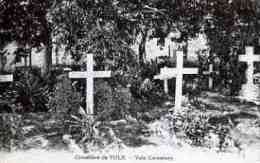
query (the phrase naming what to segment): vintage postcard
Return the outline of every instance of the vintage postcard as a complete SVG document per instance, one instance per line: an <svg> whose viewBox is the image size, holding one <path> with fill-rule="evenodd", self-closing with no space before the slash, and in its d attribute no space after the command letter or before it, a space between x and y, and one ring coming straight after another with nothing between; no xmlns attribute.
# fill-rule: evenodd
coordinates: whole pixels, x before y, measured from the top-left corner
<svg viewBox="0 0 260 163"><path fill-rule="evenodd" d="M260 1L252 0L81 0L0 0L0 163L45 163L128 162L191 163L189 162L260 163L260 27Z"/></svg>

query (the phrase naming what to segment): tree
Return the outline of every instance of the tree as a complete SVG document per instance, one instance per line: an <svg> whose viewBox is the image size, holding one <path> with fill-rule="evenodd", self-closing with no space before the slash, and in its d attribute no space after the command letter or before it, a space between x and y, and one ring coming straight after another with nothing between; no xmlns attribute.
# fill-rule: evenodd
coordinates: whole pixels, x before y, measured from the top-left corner
<svg viewBox="0 0 260 163"><path fill-rule="evenodd" d="M157 0L147 1L138 1L134 0L126 1L124 0L120 1L114 0L110 1L106 0L73 0L75 1L64 0L54 11L52 14L52 21L55 26L55 35L61 43L67 45L67 50L75 59L79 59L83 55L82 52L91 52L96 54L101 58L103 57L112 59L120 56L123 57L123 53L129 54L130 46L137 43L139 44L139 49L138 60L140 65L143 64L145 57L145 47L146 41L150 38L160 38L159 43L163 44L169 32L178 30L181 31L181 36L178 42L187 41L189 38L197 36L201 29L201 21L203 18L203 13L202 9L204 4L201 4L195 1L187 1L183 2L179 0L174 1L168 0L162 2Z"/></svg>
<svg viewBox="0 0 260 163"><path fill-rule="evenodd" d="M54 35L55 39L58 44L62 44L66 46L66 53L74 58L75 61L79 61L85 53L94 53L99 66L106 63L115 68L122 67L126 66L129 61L133 59L133 53L130 47L131 43L131 38L128 37L128 35L123 35L122 32L124 29L120 30L116 24L118 20L118 14L114 8L112 1L97 2L95 1L68 1L64 0L55 10L51 13L51 20L54 25Z"/></svg>
<svg viewBox="0 0 260 163"><path fill-rule="evenodd" d="M178 31L181 35L179 39L172 40L178 42L187 42L189 39L197 36L197 34L201 32L202 22L203 16L205 12L203 10L205 3L201 3L204 1L193 1L169 0L161 1L157 0L147 1L139 1L134 0L130 1L119 1L116 5L121 14L120 17L123 21L122 28L129 29L126 27L131 27L129 32L132 36L136 42L139 38L139 61L141 65L144 61L145 57L145 47L146 41L152 38L159 38L158 43L163 45L166 38L170 32L174 32Z"/></svg>
<svg viewBox="0 0 260 163"><path fill-rule="evenodd" d="M15 0L11 1L7 0L0 1L1 16L0 14L0 37L4 36L1 42L5 45L5 40L10 41L17 41L21 48L31 47L29 49L35 48L39 48L46 47L45 64L44 68L44 72L47 73L50 71L51 64L52 62L51 58L52 46L52 36L51 38L52 29L51 24L48 22L47 15L54 3L58 3L55 1L47 1L35 0L25 1Z"/></svg>
<svg viewBox="0 0 260 163"><path fill-rule="evenodd" d="M148 1L148 0L141 1L133 0L128 1L122 0L123 1L114 0L110 1L106 0L63 0L41 1L37 0L25 1L16 0L12 1L1 1L1 28L12 40L16 40L23 46L29 45L29 47L41 47L43 44L46 48L45 63L45 72L49 72L52 60L51 59L53 40L56 45L66 45L66 52L74 57L78 61L84 53L92 52L96 54L100 61L104 62L104 58L108 59L117 60L122 57L127 62L127 56L133 55L130 46L139 42L139 49L138 60L141 66L144 61L145 55L145 47L146 41L150 38L160 38L159 43L163 44L165 38L169 32L177 30L181 32L181 36L178 42L186 41L200 32L203 13L202 9L203 5L196 1L166 0L162 2L157 0ZM152 35L148 33L152 31Z"/></svg>
<svg viewBox="0 0 260 163"><path fill-rule="evenodd" d="M7 51L0 51L0 72L4 72L4 67L6 63L6 57L4 56L6 52Z"/></svg>
<svg viewBox="0 0 260 163"><path fill-rule="evenodd" d="M238 64L238 54L244 51L244 47L249 45L254 46L258 46L259 28L259 8L256 1L239 0L235 1L225 0L210 0L207 5L206 10L207 16L204 22L204 31L208 39L208 43L211 49L211 58L218 58L220 61L220 73L222 82L225 87L229 87L231 91L231 95L237 94L240 89L240 86L244 79L241 75L242 71L241 64Z"/></svg>

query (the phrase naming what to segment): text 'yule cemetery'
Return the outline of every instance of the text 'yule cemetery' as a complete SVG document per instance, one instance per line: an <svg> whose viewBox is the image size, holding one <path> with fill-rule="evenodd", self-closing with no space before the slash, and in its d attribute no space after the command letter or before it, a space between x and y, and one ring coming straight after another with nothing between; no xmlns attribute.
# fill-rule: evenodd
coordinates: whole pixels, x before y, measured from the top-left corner
<svg viewBox="0 0 260 163"><path fill-rule="evenodd" d="M183 51L176 51L176 68L168 67L164 67L160 69L160 74L154 76L154 80L163 80L164 84L163 83L165 95L169 93L168 84L169 79L175 78L175 91L174 100L175 98L174 104L175 104L174 108L177 110L181 108L183 93L182 94L183 84L183 75L190 75L199 73L199 68L184 68L183 61L184 63ZM94 71L94 58L93 54L88 54L86 64L86 71L75 71L69 72L69 78L74 79L82 79L82 78L86 79L86 110L87 114L92 115L94 114L94 78L111 78L111 71ZM257 84L254 83L254 62L260 61L260 55L254 54L254 47L245 47L246 54L239 55L239 62L246 62L248 67L246 71L246 75L247 83L241 87L245 90L244 92L246 97L252 96L252 89L258 89ZM210 63L207 71L203 71L201 75L207 76L208 80L208 86L209 90L213 88L213 79L212 74L219 74L219 71L213 70L214 64ZM0 75L0 82L3 83L9 82L13 82L13 77L12 73L7 75ZM253 99L247 98L251 101Z"/></svg>

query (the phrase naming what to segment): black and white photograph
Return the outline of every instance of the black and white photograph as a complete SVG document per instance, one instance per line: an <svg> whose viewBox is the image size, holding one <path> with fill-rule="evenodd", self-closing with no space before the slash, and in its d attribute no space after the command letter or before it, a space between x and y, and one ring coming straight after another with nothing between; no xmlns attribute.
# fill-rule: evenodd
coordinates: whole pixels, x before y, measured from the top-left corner
<svg viewBox="0 0 260 163"><path fill-rule="evenodd" d="M209 163L219 162L226 163L260 163L260 0L0 0L0 163L40 163L135 162L188 163L192 162Z"/></svg>

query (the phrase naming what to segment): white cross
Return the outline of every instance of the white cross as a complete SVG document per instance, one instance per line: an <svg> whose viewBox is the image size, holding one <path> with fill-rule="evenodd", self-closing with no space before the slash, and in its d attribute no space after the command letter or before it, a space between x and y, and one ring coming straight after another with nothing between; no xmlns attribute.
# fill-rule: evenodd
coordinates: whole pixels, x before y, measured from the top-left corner
<svg viewBox="0 0 260 163"><path fill-rule="evenodd" d="M172 73L176 74L176 82L175 99L175 109L179 109L181 108L182 96L182 85L183 75L186 74L197 74L198 72L198 68L183 68L183 53L182 51L178 51L177 54L177 58L176 62L177 65L175 69L171 69L173 70Z"/></svg>
<svg viewBox="0 0 260 163"><path fill-rule="evenodd" d="M175 96L175 109L179 109L181 108L182 96L182 85L183 75L186 74L198 74L198 68L183 68L183 53L182 51L178 51L176 52L177 58L176 62L177 62L176 68L164 68L161 72L162 74L158 76L165 79L169 78L176 77L176 81Z"/></svg>
<svg viewBox="0 0 260 163"><path fill-rule="evenodd" d="M0 82L12 82L13 80L13 75L11 74L12 75L9 74L7 75L0 75Z"/></svg>
<svg viewBox="0 0 260 163"><path fill-rule="evenodd" d="M111 71L95 71L93 70L94 64L93 54L88 54L87 57L87 66L86 64L87 70L83 72L78 71L70 72L69 73L69 78L77 78L77 79L81 78L85 78L87 79L86 84L86 102L87 108L86 110L87 114L93 115L94 113L94 78L107 78L111 77Z"/></svg>
<svg viewBox="0 0 260 163"><path fill-rule="evenodd" d="M164 90L165 94L168 94L169 90L168 89L168 80L176 76L177 75L171 76L167 73L169 72L167 67L164 67L160 69L160 74L155 76L154 75L154 79L156 79L163 80L164 82Z"/></svg>
<svg viewBox="0 0 260 163"><path fill-rule="evenodd" d="M247 84L253 84L254 67L254 62L259 61L260 61L260 55L258 55L254 54L254 47L248 46L246 48L246 54L244 55L239 55L239 61L244 62L246 62L248 66L247 70L246 71L247 80Z"/></svg>
<svg viewBox="0 0 260 163"><path fill-rule="evenodd" d="M209 66L209 70L208 71L204 71L203 73L204 75L208 75L209 79L208 81L208 85L209 89L212 89L213 87L213 79L211 75L214 71L213 70L213 64L210 64Z"/></svg>

